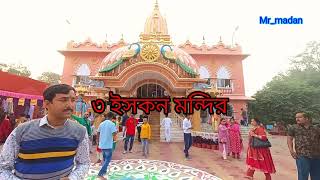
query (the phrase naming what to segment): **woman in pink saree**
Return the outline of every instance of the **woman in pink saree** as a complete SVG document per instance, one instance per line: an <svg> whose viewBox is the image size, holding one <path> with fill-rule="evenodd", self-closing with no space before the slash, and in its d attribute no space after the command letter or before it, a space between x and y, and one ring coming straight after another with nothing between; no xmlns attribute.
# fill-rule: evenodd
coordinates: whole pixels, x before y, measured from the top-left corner
<svg viewBox="0 0 320 180"><path fill-rule="evenodd" d="M221 119L220 124L218 130L219 149L222 154L223 158L223 159L227 159L227 154L229 157L230 153L230 146L229 131L227 126L226 125L226 119L222 118Z"/></svg>
<svg viewBox="0 0 320 180"><path fill-rule="evenodd" d="M240 159L240 154L243 146L242 145L242 140L240 130L240 125L236 122L235 122L234 118L231 118L230 121L231 124L229 129L230 141L230 152L232 153L232 157L235 158Z"/></svg>

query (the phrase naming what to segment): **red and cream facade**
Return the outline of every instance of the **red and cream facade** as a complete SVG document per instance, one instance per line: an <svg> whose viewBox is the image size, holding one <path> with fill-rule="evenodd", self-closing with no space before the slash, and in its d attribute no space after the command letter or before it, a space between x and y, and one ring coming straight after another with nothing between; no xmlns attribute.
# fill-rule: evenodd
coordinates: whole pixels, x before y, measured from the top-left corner
<svg viewBox="0 0 320 180"><path fill-rule="evenodd" d="M223 97L229 97L233 113L236 119L240 119L240 109L244 107L251 98L245 96L245 92L242 61L249 55L243 54L240 46L230 47L227 46L220 40L217 45L209 46L204 43L200 46L193 44L188 40L183 45L174 45L168 33L166 21L161 15L159 9L158 4L156 4L152 14L146 21L144 31L140 36L140 41L137 43L129 43L124 41L123 38L118 42L110 45L107 41L100 44L93 42L89 39L83 42L77 43L72 41L67 44L67 49L58 51L65 56L62 79L62 82L76 86L80 86L86 89L86 95L88 99L104 96L111 90L124 96L128 96L133 97L137 95L139 87L149 84L155 84L159 87L163 88L168 95L172 96L185 96L189 92L204 85L208 88L215 89L221 92Z"/></svg>

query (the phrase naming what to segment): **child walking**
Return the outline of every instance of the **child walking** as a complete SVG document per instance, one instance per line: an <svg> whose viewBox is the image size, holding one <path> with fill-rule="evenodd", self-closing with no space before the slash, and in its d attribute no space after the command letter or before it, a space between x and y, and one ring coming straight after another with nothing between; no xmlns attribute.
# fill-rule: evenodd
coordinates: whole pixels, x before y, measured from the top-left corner
<svg viewBox="0 0 320 180"><path fill-rule="evenodd" d="M141 127L141 132L140 136L142 143L142 150L143 154L142 154L146 159L149 154L149 142L151 138L151 127L149 123L148 124L148 120L149 119L145 118L143 119L143 123Z"/></svg>
<svg viewBox="0 0 320 180"><path fill-rule="evenodd" d="M226 121L224 118L221 118L221 119L218 131L219 149L222 154L224 160L228 159L227 158L227 154L229 157L230 153L230 143L229 130L227 126L226 125L227 122Z"/></svg>

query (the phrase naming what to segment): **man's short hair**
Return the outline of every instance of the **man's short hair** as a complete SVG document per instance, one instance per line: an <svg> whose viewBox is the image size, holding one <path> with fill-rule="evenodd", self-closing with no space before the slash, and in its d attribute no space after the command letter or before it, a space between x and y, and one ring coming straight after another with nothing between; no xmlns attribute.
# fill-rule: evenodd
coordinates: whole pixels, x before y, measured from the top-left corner
<svg viewBox="0 0 320 180"><path fill-rule="evenodd" d="M48 101L52 102L52 101L56 95L57 94L68 94L70 91L71 90L75 92L76 94L76 90L71 86L66 84L55 84L57 85L53 85L49 87L43 92L43 96L44 100L48 100Z"/></svg>
<svg viewBox="0 0 320 180"><path fill-rule="evenodd" d="M111 120L114 116L115 117L114 113L110 112L106 113L108 114L104 114L105 119Z"/></svg>
<svg viewBox="0 0 320 180"><path fill-rule="evenodd" d="M299 111L295 114L302 114L303 117L311 121L312 119L311 120L311 115L308 113L301 111Z"/></svg>

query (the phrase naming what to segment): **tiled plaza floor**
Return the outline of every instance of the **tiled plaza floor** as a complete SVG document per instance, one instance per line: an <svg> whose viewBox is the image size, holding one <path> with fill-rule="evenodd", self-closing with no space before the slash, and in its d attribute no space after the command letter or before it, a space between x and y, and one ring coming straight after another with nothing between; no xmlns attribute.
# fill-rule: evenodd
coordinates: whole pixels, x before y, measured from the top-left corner
<svg viewBox="0 0 320 180"><path fill-rule="evenodd" d="M150 153L149 160L159 160L172 162L188 166L205 171L218 177L225 180L242 180L246 170L245 159L245 153L242 154L242 158L238 160L230 158L227 160L222 160L220 153L217 151L192 147L190 151L192 160L185 160L183 154L183 143L173 143L169 144L165 143L152 142L150 145ZM291 157L287 148L286 141L286 137L276 136L271 136L269 138L273 146L271 150L277 172L272 176L273 180L296 180L296 168L295 161ZM128 159L143 159L141 151L141 145L136 141L133 148L133 153L130 153L123 155L123 144L121 141L117 146L116 150L113 156L113 160ZM255 177L256 180L264 180L264 175L260 172L256 172ZM92 163L96 161L96 156L94 152L91 156ZM0 149L2 148L0 144Z"/></svg>
<svg viewBox="0 0 320 180"><path fill-rule="evenodd" d="M149 160L159 160L172 162L188 166L205 171L218 177L225 180L242 180L246 170L245 157L245 153L242 154L242 158L239 160L230 158L227 160L222 159L219 151L192 147L190 151L191 160L185 160L183 152L183 143L171 143L169 144L165 143L153 142L150 145L150 153ZM276 136L269 137L269 138L273 146L271 149L277 171L276 174L272 175L273 180L296 180L296 169L295 162L289 154L286 143L286 137ZM122 154L123 150L123 142L120 142L117 146L115 153L113 155L113 160L128 159L144 159L141 150L141 144L135 142L133 149L133 153ZM261 172L255 172L255 179L260 180L264 180L264 174ZM93 163L95 160L95 154L92 154L91 156Z"/></svg>

